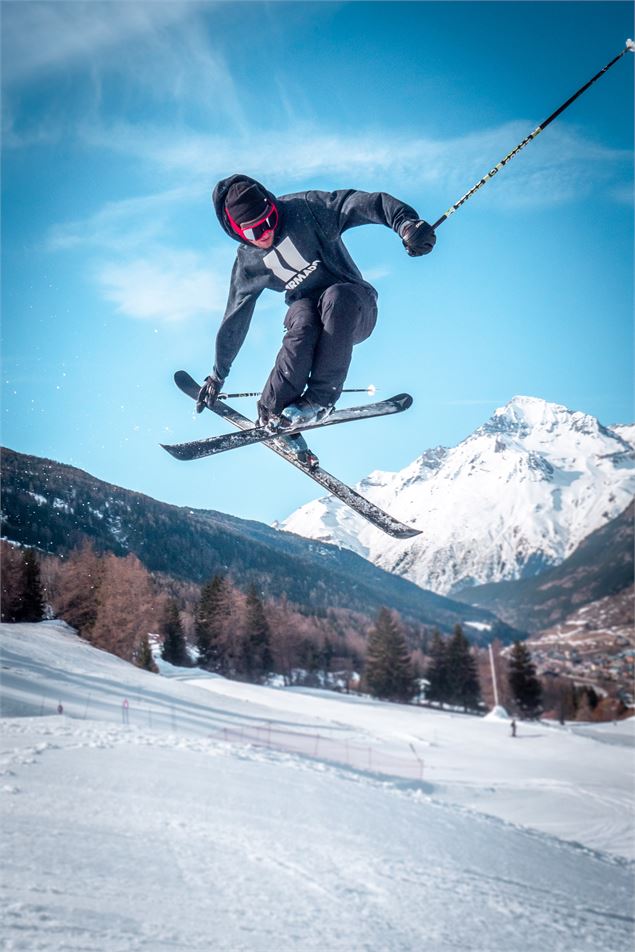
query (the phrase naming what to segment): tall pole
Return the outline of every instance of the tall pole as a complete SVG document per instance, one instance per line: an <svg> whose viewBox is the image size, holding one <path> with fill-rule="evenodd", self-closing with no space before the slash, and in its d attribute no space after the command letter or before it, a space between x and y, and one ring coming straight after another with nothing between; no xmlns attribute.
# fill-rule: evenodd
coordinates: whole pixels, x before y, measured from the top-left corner
<svg viewBox="0 0 635 952"><path fill-rule="evenodd" d="M437 228L453 214L470 198L492 178L516 155L566 109L593 84L607 72L627 51L635 52L635 44L633 40L627 39L625 48L601 70L559 107L482 178L464 195L456 202L432 225L433 230Z"/></svg>
<svg viewBox="0 0 635 952"><path fill-rule="evenodd" d="M489 646L489 653L492 676L494 691L495 708L499 706L499 701L497 683L496 673L494 659L493 650L490 642Z"/></svg>

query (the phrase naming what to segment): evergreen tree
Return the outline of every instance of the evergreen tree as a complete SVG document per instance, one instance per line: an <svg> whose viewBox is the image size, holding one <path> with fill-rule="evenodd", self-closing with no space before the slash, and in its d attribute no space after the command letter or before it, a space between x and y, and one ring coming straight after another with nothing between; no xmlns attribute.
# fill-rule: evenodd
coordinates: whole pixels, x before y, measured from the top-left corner
<svg viewBox="0 0 635 952"><path fill-rule="evenodd" d="M24 552L21 585L22 592L20 602L17 609L15 620L21 622L38 622L43 620L45 613L45 608L40 569L38 558L32 548Z"/></svg>
<svg viewBox="0 0 635 952"><path fill-rule="evenodd" d="M368 689L373 696L384 699L405 702L411 700L416 692L416 686L410 657L404 636L391 614L386 608L381 608L374 627L370 632L367 652L365 678Z"/></svg>
<svg viewBox="0 0 635 952"><path fill-rule="evenodd" d="M323 674L323 682L325 686L329 684L329 676L331 669L331 665L336 653L335 647L331 640L327 637L319 652L320 662Z"/></svg>
<svg viewBox="0 0 635 952"><path fill-rule="evenodd" d="M528 648L523 643L516 641L513 646L510 657L509 664L508 680L514 703L522 717L537 718L542 711L542 688Z"/></svg>
<svg viewBox="0 0 635 952"><path fill-rule="evenodd" d="M195 626L200 667L219 673L227 673L229 666L229 660L226 637L232 609L230 585L224 576L216 575L203 586L195 620Z"/></svg>
<svg viewBox="0 0 635 952"><path fill-rule="evenodd" d="M429 702L438 703L442 706L448 699L449 691L447 657L447 645L439 631L435 629L430 647L431 661L426 673L426 677L429 682L426 698Z"/></svg>
<svg viewBox="0 0 635 952"><path fill-rule="evenodd" d="M146 633L141 639L136 654L135 662L138 667L157 673L158 669L153 658L148 636Z"/></svg>
<svg viewBox="0 0 635 952"><path fill-rule="evenodd" d="M310 636L304 636L298 644L297 657L297 674L298 682L308 686L319 686L320 680L318 674L321 662L320 657L320 649L316 640Z"/></svg>
<svg viewBox="0 0 635 952"><path fill-rule="evenodd" d="M162 659L174 665L184 665L187 661L186 645L177 602L173 599L169 599L166 605L161 627L161 632L163 636Z"/></svg>
<svg viewBox="0 0 635 952"><path fill-rule="evenodd" d="M446 658L447 686L447 702L457 706L462 706L465 710L478 708L481 693L477 670L476 661L472 655L469 640L465 637L461 625L456 625L453 636L448 644Z"/></svg>
<svg viewBox="0 0 635 952"><path fill-rule="evenodd" d="M583 686L577 688L571 684L571 688L575 702L574 709L571 719L576 719L579 721L589 721L593 719L593 713L598 705L599 701L599 697L593 687Z"/></svg>
<svg viewBox="0 0 635 952"><path fill-rule="evenodd" d="M246 597L246 609L245 626L242 649L242 664L243 672L248 679L258 682L264 679L273 669L273 658L271 650L271 636L270 629L263 605L255 586L251 586Z"/></svg>
<svg viewBox="0 0 635 952"><path fill-rule="evenodd" d="M576 718L579 721L587 722L592 720L592 709L589 695L583 687L577 693L577 698L578 700Z"/></svg>
<svg viewBox="0 0 635 952"><path fill-rule="evenodd" d="M600 698L595 690L592 686L585 686L583 689L587 696L587 700L591 711L595 711L599 703Z"/></svg>

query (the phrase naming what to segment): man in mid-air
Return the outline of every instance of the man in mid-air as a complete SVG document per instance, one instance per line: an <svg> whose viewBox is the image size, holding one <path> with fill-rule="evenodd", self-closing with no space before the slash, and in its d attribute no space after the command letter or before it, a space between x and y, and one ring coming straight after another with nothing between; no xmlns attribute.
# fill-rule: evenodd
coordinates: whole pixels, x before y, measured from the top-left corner
<svg viewBox="0 0 635 952"><path fill-rule="evenodd" d="M319 421L329 413L340 396L351 360L353 346L369 337L377 320L377 292L362 276L341 239L345 230L365 224L382 224L398 233L409 256L429 254L437 240L434 231L410 206L383 192L369 193L356 190L308 191L276 197L253 178L238 173L219 182L212 195L216 213L223 230L239 244L232 273L227 308L217 335L214 367L201 388L196 405L199 411L214 404L247 333L258 297L265 288L286 293L285 333L281 347L258 404L259 422L279 434L295 426ZM299 455L307 449L301 435L292 441Z"/></svg>

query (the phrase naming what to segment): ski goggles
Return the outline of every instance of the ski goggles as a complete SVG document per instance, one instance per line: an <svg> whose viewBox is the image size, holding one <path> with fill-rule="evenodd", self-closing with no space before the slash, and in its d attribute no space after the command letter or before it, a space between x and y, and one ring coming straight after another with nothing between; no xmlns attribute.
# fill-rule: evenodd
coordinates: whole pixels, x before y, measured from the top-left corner
<svg viewBox="0 0 635 952"><path fill-rule="evenodd" d="M227 208L225 210L233 230L241 237L250 241L255 241L259 240L266 234L276 229L278 222L278 212L276 206L272 203L264 216L256 221L241 226L233 219Z"/></svg>

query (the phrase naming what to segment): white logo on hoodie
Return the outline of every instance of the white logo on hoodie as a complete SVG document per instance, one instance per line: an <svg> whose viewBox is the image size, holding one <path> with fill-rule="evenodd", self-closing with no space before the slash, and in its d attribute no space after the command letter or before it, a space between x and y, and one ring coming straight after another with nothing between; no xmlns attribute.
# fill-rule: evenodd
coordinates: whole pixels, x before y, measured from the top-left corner
<svg viewBox="0 0 635 952"><path fill-rule="evenodd" d="M263 257L264 264L281 280L285 283L286 290L292 290L304 281L321 263L319 258L311 262L306 261L288 236L287 236L278 246Z"/></svg>

